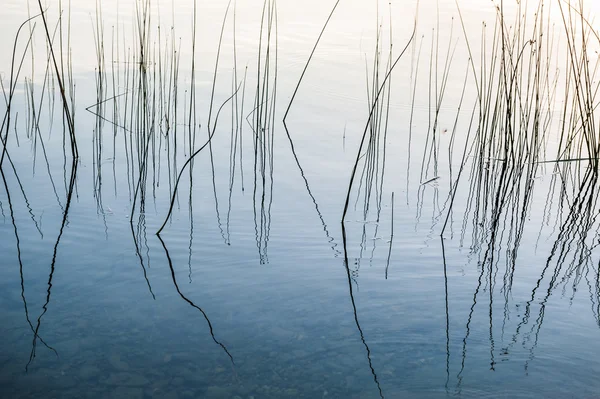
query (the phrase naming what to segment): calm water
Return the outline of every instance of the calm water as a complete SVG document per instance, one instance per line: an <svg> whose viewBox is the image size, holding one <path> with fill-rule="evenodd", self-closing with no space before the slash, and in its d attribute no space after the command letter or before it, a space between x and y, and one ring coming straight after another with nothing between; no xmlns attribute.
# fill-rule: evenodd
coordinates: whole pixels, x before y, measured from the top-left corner
<svg viewBox="0 0 600 399"><path fill-rule="evenodd" d="M453 1L396 3L341 0L315 52L286 119L289 137L281 121L311 52L334 3L281 1L263 13L262 1L232 2L223 31L217 74L214 68L227 1L197 3L196 42L193 48L193 1L152 2L148 12L145 69L141 67L136 1L111 1L63 3L63 26L58 25L58 3L48 2L49 32L64 39L63 61L72 75L75 132L80 156L74 168L57 84L52 71L41 19L37 17L20 32L15 64L24 63L14 89L6 156L1 166L7 183L0 188L0 397L212 398L597 397L600 387L600 280L596 187L576 191L585 167L564 171L546 163L502 192L506 203L500 210L488 210L501 183L490 176L482 180L474 171L476 152L462 153L475 142L472 118L477 91L471 72L467 33L473 59L481 60L493 51L480 45L492 38L496 13L493 2L464 2L460 15ZM9 0L0 13L0 50L0 76L8 99L13 38L29 12L24 2ZM568 118L560 113L565 84L559 84L540 161L552 160L560 142L558 126ZM547 3L554 12L546 21L553 34L552 73L569 69L557 2ZM377 85L390 82L373 118L381 123L360 147ZM155 235L168 214L176 178L191 152L201 148L212 133L212 140L183 171L171 215L160 236ZM358 152L359 161L342 232L344 202ZM393 61L409 43L389 81L385 80L392 38ZM512 2L506 3L507 20L520 13ZM40 11L37 2L29 1L30 16ZM586 13L598 13L598 5L586 4ZM590 54L599 46L590 39ZM483 21L490 27L482 37Z"/></svg>

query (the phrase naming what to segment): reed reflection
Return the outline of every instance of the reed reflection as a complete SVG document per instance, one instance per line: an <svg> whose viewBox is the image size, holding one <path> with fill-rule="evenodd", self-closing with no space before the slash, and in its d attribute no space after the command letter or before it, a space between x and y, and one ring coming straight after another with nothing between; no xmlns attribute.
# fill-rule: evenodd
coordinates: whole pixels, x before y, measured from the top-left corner
<svg viewBox="0 0 600 399"><path fill-rule="evenodd" d="M73 111L65 88L70 87L72 96L73 80L64 72L73 66L61 58L57 60L53 42L49 31L47 18L40 1L39 5L40 13L28 19L20 25L15 37L8 91L8 96L2 83L2 88L7 106L0 129L0 136L2 144L2 153L0 157L0 170L9 208L16 244L16 252L19 269L21 296L27 322L33 334L32 347L25 369L27 370L35 358L38 341L58 356L58 352L41 337L40 330L44 316L48 311L52 294L52 284L57 265L56 261L61 239L68 223L68 216L72 201L77 179L78 153L73 121ZM26 94L29 116L26 121L28 138L32 143L33 155L32 163L34 176L38 142L42 150L50 184L62 213L62 218L52 254L45 298L41 312L33 323L25 292L25 266L22 256L21 240L10 187L7 178L4 159L8 160L33 222L42 240L43 236L40 224L36 220L17 170L10 156L8 139L12 127L11 123L12 107L17 82L21 73L24 59L30 52L33 58L33 40L35 24L30 24L35 19L40 19L44 28L47 55L46 70L39 97L36 98L33 82L26 79ZM69 174L68 185L65 180L66 193L64 205L59 197L48 158L41 130L42 107L48 105L50 111L48 126L53 126L55 93L54 87L48 83L50 79L57 83L62 111L63 130L68 132L71 141L63 147L71 146L71 164L69 170L65 168L64 179ZM30 29L29 37L23 50L19 64L16 63L17 52L21 31L28 24ZM14 126L16 143L19 147L17 130L22 128L15 117ZM62 40L62 29L57 29ZM62 19L60 19L58 27L62 28ZM61 40L60 52L64 51Z"/></svg>
<svg viewBox="0 0 600 399"><path fill-rule="evenodd" d="M361 353L365 355L374 388L383 399L387 381L369 344L369 330L361 321L357 290L364 285L365 257L373 268L381 252L386 254L379 276L391 285L403 271L393 267L407 252L397 243L404 227L393 222L398 213L394 173L388 164L392 156L408 157L406 191L416 192L416 226L431 211L424 244L430 249L439 231L442 254L439 264L440 302L443 276L444 307L445 325L445 389L460 394L469 384L469 359L478 348L485 347L485 368L495 371L518 350L528 351L525 372L532 365L542 338L545 319L554 316L548 305L555 296L573 303L577 294L587 288L592 315L600 328L600 266L596 257L600 229L598 221L598 174L597 61L591 61L593 30L574 6L559 5L568 48L564 81L552 73L557 49L547 9L541 2L531 20L519 6L517 19L508 21L500 6L493 26L482 26L479 61L472 56L475 43L463 29L469 56L454 120L448 147L444 149L440 119L456 59L457 39L452 20L447 44L443 43L439 20L429 39L416 40L418 23L399 54L390 41L387 49L379 13L372 62L366 69L368 115L350 174L341 219L344 277ZM111 161L114 197L127 196L132 245L149 293L156 300L157 280L151 281L150 265L167 265L177 295L204 316L213 342L223 350L234 366L232 353L214 330L207 313L183 292L165 238L181 205L187 200L188 219L183 223L188 281L193 282L194 247L201 232L197 215L205 210L199 199L200 174L210 178L218 240L229 247L235 240L236 189L245 194L251 176L252 199L247 198L249 228L253 230L258 263L267 264L273 251L271 235L276 150L281 74L277 1L263 1L256 58L238 71L235 1L224 10L211 84L205 140L199 139L202 86L197 83L197 12L194 2L191 42L180 40L174 26L166 31L153 23L150 0L137 3L133 45L127 46L118 25L112 30L111 42L106 44L101 1L97 2L93 24L97 67L94 73L96 88L94 103L86 109L95 117L91 136L92 193L108 239L106 195L111 177L105 163ZM33 336L30 365L40 342L54 351L41 336L42 324L50 307L62 238L69 224L69 211L77 196L78 151L73 128L73 82L69 72L71 60L56 60L49 40L43 82L25 81L26 118L18 120L12 102L20 72L19 53L13 53L11 77L7 91L1 84L7 108L0 132L2 143L0 169L6 194L0 206L3 218L10 218L15 239L24 314ZM37 321L26 297L22 232L14 207L22 198L40 238L46 236L11 154L19 146L18 127L26 126L28 144L32 146L33 172L43 161L52 205L61 210L61 224L54 244L44 301ZM392 73L410 47L413 52L409 93L411 99L407 154L392 154L387 146L393 98ZM287 118L315 51L337 7L336 1L317 39L298 80L282 120L293 158L335 258L342 257L342 252L305 173L301 150L293 140L294 130ZM421 48L430 42L427 120L417 185L410 186L411 152L414 148L412 125L418 88ZM524 268L532 218L538 203L545 204L535 248L551 248L523 303L514 299ZM48 125L52 127L55 101L60 101L63 108L63 149L64 196L46 144L42 110L51 109ZM455 269L473 265L473 280L469 282L467 303L460 310L450 306L461 294L452 282ZM232 23L234 68L222 81L221 52L228 23ZM39 14L21 26L30 26L29 38L17 37L24 58L30 51ZM167 262L151 259L152 248L160 242ZM182 46L191 47L190 65L180 66ZM228 146L222 156L216 138L225 131ZM245 106L246 89L255 90L251 113ZM158 227L158 242L147 238L147 229ZM466 249L467 256L447 256L449 251ZM388 232L386 223L390 223L388 246L377 243ZM548 192L544 203L535 200L545 188ZM573 37L581 29L587 39L582 42ZM205 170L199 167L200 155L208 158ZM383 208L391 191L391 213ZM58 92L51 87L52 78L61 83ZM559 83L567 100L558 99ZM484 329L483 343L473 339ZM66 158L70 146L72 158L70 168ZM549 145L558 129L556 146ZM54 35L61 36L60 19ZM463 126L468 126L463 137L458 134ZM190 77L179 75L187 67ZM160 220L153 218L152 204ZM291 248L279 248L278 256ZM442 164L447 150L448 166Z"/></svg>
<svg viewBox="0 0 600 399"><path fill-rule="evenodd" d="M597 174L595 167L598 145L595 136L594 111L589 107L595 102L590 96L598 87L594 80L596 69L577 69L583 64L591 42L575 44L570 36L575 29L589 30L588 22L581 18L584 9L576 10L577 19L561 5L560 11L569 49L564 94L573 101L562 101L561 116L572 115L560 121L555 160L545 148L555 124L554 108L557 79L547 73L555 51L548 11L539 3L533 23L520 13L514 25L508 25L503 9L499 7L491 41L491 57L482 60L484 74L478 74L472 59L473 74L477 83L479 116L476 124L474 140L464 151L457 179L450 193L450 205L442 233L443 237L463 170L470 170L468 191L460 241L466 240L467 231L471 232L470 251L477 261L478 276L466 322L460 365L456 378L456 391L462 392L468 349L477 303L487 302L489 359L490 369L495 371L499 358L506 361L520 346L530 354L524 365L526 373L534 359L550 297L562 286L562 296L572 301L584 275L597 275L593 253L598 233L597 212ZM523 307L513 302L515 276L523 265L519 257L531 217L533 200L542 178L549 175L550 179L540 228L536 243L537 249L543 234L552 225L548 237L554 241L550 253L531 290L531 295ZM511 311L516 305L519 320L512 332ZM494 315L494 301L499 299L503 302L501 316ZM482 35L482 53L487 55L487 34L485 26ZM444 257L444 270L446 293L448 289L447 265ZM549 164L555 166L550 174L546 171ZM595 294L590 290L593 308ZM468 168L465 161L470 158L472 164ZM498 318L502 318L500 328L496 326Z"/></svg>

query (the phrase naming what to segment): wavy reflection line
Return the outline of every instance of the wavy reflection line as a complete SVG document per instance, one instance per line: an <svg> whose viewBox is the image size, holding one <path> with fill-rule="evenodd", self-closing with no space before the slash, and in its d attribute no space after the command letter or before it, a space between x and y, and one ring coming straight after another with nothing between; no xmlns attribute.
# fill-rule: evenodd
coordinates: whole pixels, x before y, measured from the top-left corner
<svg viewBox="0 0 600 399"><path fill-rule="evenodd" d="M210 159L212 182L213 191L215 206L215 211L218 227L224 242L227 244L228 240L223 229L220 212L216 183L216 179L214 162L214 158L211 139L214 132L211 132L211 122L213 110L213 105L215 94L215 90L217 78L217 72L219 63L223 37L226 22L231 4L231 0L229 0L226 8L221 27L213 76L208 118L207 126L208 142L208 147ZM237 97L238 88L231 97ZM191 179L191 170L193 166L193 160L190 166L190 181ZM196 18L196 13L194 8L194 19ZM195 30L194 32L194 42L195 40ZM196 97L192 97L194 102ZM195 29L195 20L194 22L194 31ZM215 121L215 129L216 127L216 119ZM195 60L192 57L192 62ZM194 7L196 3L194 1Z"/></svg>
<svg viewBox="0 0 600 399"><path fill-rule="evenodd" d="M387 281L388 277L388 273L390 262L392 250L394 234L394 192L392 192L391 203L392 201L391 208L392 206L391 215L391 229L389 247L385 271L385 278Z"/></svg>
<svg viewBox="0 0 600 399"><path fill-rule="evenodd" d="M47 286L48 284L46 299L44 305L42 306L43 310L39 317L38 317L29 361L26 366L26 371L35 357L39 329L40 329L43 316L47 313L51 297L52 283L56 266L56 261L58 252L58 248L66 225L67 225L68 215L71 205L77 177L78 159L73 157L71 168L71 174L68 193L67 196L60 229L54 247L49 276Z"/></svg>
<svg viewBox="0 0 600 399"><path fill-rule="evenodd" d="M445 328L446 336L446 379L445 386L447 393L448 391L450 376L450 336L449 331L450 327L449 312L449 300L448 281L447 266L445 249L444 242L444 237L440 234L440 240L441 244L443 265L444 277L445 308L446 330Z"/></svg>
<svg viewBox="0 0 600 399"><path fill-rule="evenodd" d="M254 159L253 182L253 209L256 245L258 249L260 264L268 263L268 246L271 222L271 209L273 198L273 162L275 119L275 111L278 77L278 24L276 2L271 0L265 0L263 4L259 40L255 105L253 123L251 127L253 131ZM264 51L264 60L262 55L263 51L263 40L265 40ZM275 56L270 56L273 51Z"/></svg>
<svg viewBox="0 0 600 399"><path fill-rule="evenodd" d="M148 289L154 300L156 299L155 294L154 294L147 274L147 270L144 264L144 261L140 246L138 242L143 236L145 242L146 241L145 226L145 214L141 212L138 218L137 229L137 233L133 226L133 221L130 221L130 227L135 246L136 254L138 258L140 265L142 269L144 278L148 287Z"/></svg>
<svg viewBox="0 0 600 399"><path fill-rule="evenodd" d="M366 350L367 354L368 363L375 383L379 392L380 397L383 399L384 397L377 375L372 362L371 353L369 346L366 341L365 337L358 318L358 313L353 292L351 272L348 263L347 245L345 225L344 221L342 219L342 233L344 253L344 264L347 276L349 294L353 310L354 320L360 335L361 340Z"/></svg>
<svg viewBox="0 0 600 399"><path fill-rule="evenodd" d="M473 295L473 299L466 325L466 332L463 341L462 354L461 367L457 375L457 389L459 396L462 388L463 372L464 372L467 354L467 342L470 335L470 327L476 304L477 304L477 297L482 285L483 277L485 273L485 265L483 262L481 265L481 271L479 275L478 282L476 289Z"/></svg>
<svg viewBox="0 0 600 399"><path fill-rule="evenodd" d="M35 341L35 337L39 338L43 345L54 352L58 356L57 351L46 343L41 336L39 336L37 329L35 329L29 315L29 311L25 294L24 268L21 254L20 243L20 239L14 214L14 210L4 171L0 166L0 171L7 196L11 219L16 240L17 256L19 265L19 269L21 292L21 297L25 312L25 316L31 330L34 334L34 343Z"/></svg>
<svg viewBox="0 0 600 399"><path fill-rule="evenodd" d="M334 251L335 257L342 255L340 251L336 249L337 245L329 232L325 221L315 197L312 192L304 171L301 165L295 149L294 143L291 137L286 121L287 117L305 74L314 54L330 20L332 17L340 1L341 0L337 0L334 5L323 26L310 54L301 74L293 93L283 118L283 125L290 145L291 151L305 185L307 191L310 196L329 242L332 246L332 250ZM345 145L345 128L344 130L344 147Z"/></svg>
<svg viewBox="0 0 600 399"><path fill-rule="evenodd" d="M173 283L177 291L181 298L191 306L195 308L201 312L207 323L213 341L221 347L231 360L233 367L235 364L233 357L227 348L223 343L216 339L213 326L208 317L205 311L184 295L181 291L177 282L177 281L172 261L167 247L161 236L157 235L158 238L165 252Z"/></svg>
<svg viewBox="0 0 600 399"><path fill-rule="evenodd" d="M564 284L576 273L573 286L574 293L582 275L582 268L589 268L589 251L584 250L587 246L585 241L591 228L595 222L597 215L594 211L597 207L596 195L598 179L594 168L588 167L585 175L565 221L560 228L559 234L553 246L541 276L533 290L530 300L526 304L525 313L513 337L513 344L517 342L517 338L521 330L529 321L531 309L546 273L551 267L552 260L556 256L555 264L545 294L539 302L539 308L537 318L528 332L524 333L523 344L533 340L529 349L530 355L525 364L526 371L534 357L544 319L546 307L550 297L555 289ZM568 256L573 250L575 246L574 252L570 265L566 265ZM566 270L562 279L559 281L560 273L566 266Z"/></svg>
<svg viewBox="0 0 600 399"><path fill-rule="evenodd" d="M188 250L188 275L189 283L192 284L192 260L193 250L194 226L193 209L192 192L193 190L192 177L190 174L190 182L189 205L189 212L190 232Z"/></svg>
<svg viewBox="0 0 600 399"><path fill-rule="evenodd" d="M593 289L586 275L590 295L591 303L591 308L596 320L596 323L600 329L600 261L594 274L595 280Z"/></svg>
<svg viewBox="0 0 600 399"><path fill-rule="evenodd" d="M323 230L326 235L328 242L331 246L335 257L338 257L343 253L337 248L338 244L337 244L329 231L323 215L320 210L319 205L311 189L307 178L298 158L294 145L294 144L284 120L284 128L286 132L290 145L292 154L299 170L305 186L306 190L312 201L322 226Z"/></svg>
<svg viewBox="0 0 600 399"><path fill-rule="evenodd" d="M230 223L231 219L232 203L233 190L235 181L235 177L237 165L237 155L239 146L239 168L241 180L241 192L244 193L243 166L243 143L242 139L243 123L243 114L245 91L247 72L247 66L246 66L243 79L243 86L241 98L236 94L232 106L232 127L230 140L229 163L229 171L228 204L226 218L226 236L227 245L231 245ZM232 80L232 91L234 91L238 81L237 62L236 25L236 2L234 2L233 23L233 42L234 64Z"/></svg>
<svg viewBox="0 0 600 399"><path fill-rule="evenodd" d="M4 148L4 152L14 174L15 178L20 190L24 200L30 216L34 224L36 229L40 235L43 240L44 236L41 228L41 217L39 222L37 221L33 212L33 208L32 208L26 193L24 187L18 174L9 152L5 145ZM2 167L2 163L0 159L0 168ZM5 141L5 138L1 139Z"/></svg>
<svg viewBox="0 0 600 399"><path fill-rule="evenodd" d="M361 156L360 155L365 142L370 123L375 111L375 107L371 106L370 112L363 132L356 159L352 169L341 220L342 237L344 252L344 265L346 269L348 280L350 296L353 308L355 321L361 336L361 339L367 351L367 355L369 363L374 379L379 391L380 396L383 398L383 394L372 363L370 355L370 350L364 338L364 335L359 322L353 294L352 283L352 278L349 266L347 246L347 237L345 225L345 221L349 206L353 183L355 179L356 173ZM416 33L416 20L411 35L404 48L396 58L387 71L385 76L372 102L373 104L377 105L380 96L386 86L386 83L395 67L398 63L410 45Z"/></svg>
<svg viewBox="0 0 600 399"><path fill-rule="evenodd" d="M21 291L21 296L24 306L26 319L34 335L34 345L38 338L45 346L53 351L58 357L58 353L44 341L38 333L38 329L34 329L33 325L30 318L25 293L23 265L20 247L20 240L9 189L3 167L3 162L5 157L9 160L17 181L24 196L27 207L38 230L41 235L41 230L36 222L17 172L8 152L7 144L10 128L11 106L16 85L26 53L32 41L34 25L30 32L26 47L21 57L20 64L15 72L15 64L16 50L19 36L22 28L29 22L42 14L38 14L31 17L21 24L18 29L14 41L11 62L11 68L9 86L9 94L7 99L3 84L2 89L7 107L0 128L0 141L3 145L2 152L0 156L0 173L6 193L10 212L11 220L15 234L19 267ZM6 126L6 132L5 136L1 135ZM18 136L16 135L17 142L18 144ZM45 12L41 9L42 13Z"/></svg>

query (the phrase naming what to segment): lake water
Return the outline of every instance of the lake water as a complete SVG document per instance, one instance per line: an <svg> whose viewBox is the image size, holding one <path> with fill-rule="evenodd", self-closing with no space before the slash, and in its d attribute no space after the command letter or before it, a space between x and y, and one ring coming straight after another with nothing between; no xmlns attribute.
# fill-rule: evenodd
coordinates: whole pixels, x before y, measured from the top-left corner
<svg viewBox="0 0 600 399"><path fill-rule="evenodd" d="M505 397L593 398L600 393L600 265L597 190L597 49L597 3L584 4L585 24L574 9L554 1L519 6L514 2L428 0L403 2L335 1L191 1L47 1L47 22L74 127L79 157L73 164L68 125L42 19L37 15L20 30L13 58L14 39L21 23L39 13L39 3L8 0L0 12L0 73L5 101L1 101L3 152L0 201L0 398L386 398ZM333 8L333 13L311 59L311 53Z"/></svg>

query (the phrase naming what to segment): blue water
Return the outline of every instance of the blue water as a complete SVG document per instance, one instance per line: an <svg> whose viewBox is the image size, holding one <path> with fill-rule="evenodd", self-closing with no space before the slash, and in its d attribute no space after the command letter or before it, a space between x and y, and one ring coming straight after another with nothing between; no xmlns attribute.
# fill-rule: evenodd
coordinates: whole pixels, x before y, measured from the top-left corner
<svg viewBox="0 0 600 399"><path fill-rule="evenodd" d="M344 84L364 75L364 64L351 68L344 60L363 60L369 31L360 45L323 42L332 54L318 56L287 122L295 154L280 120L322 20L294 36L282 35L282 42L296 40L303 52L282 53L277 104L272 175L256 174L251 127L244 126L243 189L239 162L230 193L231 105L218 126L213 143L215 178L207 150L194 161L191 185L188 171L183 175L172 217L159 237L155 234L167 215L172 188L165 149L148 176L143 208L133 198L137 166L131 170L120 131L113 160L113 127L104 123L101 169L93 160L94 131L98 119L84 109L95 102L95 76L85 67L78 73L76 127L80 151L76 184L62 235L60 229L67 201L70 154L63 158L62 123L58 105L51 120L46 102L40 120L52 181L37 141L26 135L28 103L20 91L13 106L20 143L11 134L8 148L27 198L26 203L11 167L4 161L12 211L4 185L0 190L0 397L13 398L284 398L594 397L600 390L597 377L600 370L600 297L596 221L572 234L559 229L570 209L551 191L551 169L540 172L516 253L511 217L501 218L498 241L492 249L490 222L474 223L467 171L454 201L448 225L440 237L449 207L450 188L460 164L460 154L442 166L437 180L421 185L420 174L428 116L425 97L416 108L414 142L407 148L410 98L403 94L393 100L383 191L374 191L369 212L363 214L365 182L356 183L345 220L346 246L342 234L342 213L351 172L368 112L364 83ZM195 148L205 141L212 63L200 67L198 109L203 110ZM224 65L216 95L221 102L231 93L231 71ZM456 115L452 100L441 124L451 127ZM410 86L407 79L398 79L399 92ZM188 158L179 147L178 169ZM254 94L247 94L246 112L251 111ZM187 135L182 116L180 147ZM399 73L408 78L410 58ZM323 19L328 8L310 10ZM468 114L458 127L468 127ZM102 188L94 182L102 172ZM440 136L442 149L450 139ZM244 55L256 52L243 45ZM35 93L43 92L38 79Z"/></svg>

